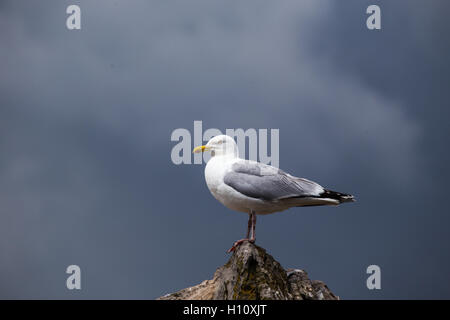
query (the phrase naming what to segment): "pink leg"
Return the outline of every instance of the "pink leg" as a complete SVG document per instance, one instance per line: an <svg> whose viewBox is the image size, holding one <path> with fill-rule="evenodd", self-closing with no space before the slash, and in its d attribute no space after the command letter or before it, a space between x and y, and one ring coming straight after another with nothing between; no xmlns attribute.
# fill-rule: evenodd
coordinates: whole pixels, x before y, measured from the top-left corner
<svg viewBox="0 0 450 320"><path fill-rule="evenodd" d="M256 231L255 233L256 225L256 215L257 214L253 213L252 218L252 236L250 240L252 242L254 242L256 238Z"/></svg>
<svg viewBox="0 0 450 320"><path fill-rule="evenodd" d="M252 214L249 214L248 225L246 237L247 239L249 238L252 227L252 222L253 222L252 218Z"/></svg>
<svg viewBox="0 0 450 320"><path fill-rule="evenodd" d="M228 253L232 252L241 244L246 241L253 243L255 242L255 232L256 218L256 214L252 211L249 215L248 226L246 238L236 241L233 245L227 252ZM252 234L251 238L249 238L251 230Z"/></svg>

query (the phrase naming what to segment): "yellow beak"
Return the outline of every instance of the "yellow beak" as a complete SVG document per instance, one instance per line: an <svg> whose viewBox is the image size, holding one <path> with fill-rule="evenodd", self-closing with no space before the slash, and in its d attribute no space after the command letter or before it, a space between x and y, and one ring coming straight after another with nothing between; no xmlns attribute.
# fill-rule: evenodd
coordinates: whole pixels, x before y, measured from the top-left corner
<svg viewBox="0 0 450 320"><path fill-rule="evenodd" d="M204 146L199 146L194 148L192 152L193 153L198 153L208 151L211 149L209 146L202 145Z"/></svg>

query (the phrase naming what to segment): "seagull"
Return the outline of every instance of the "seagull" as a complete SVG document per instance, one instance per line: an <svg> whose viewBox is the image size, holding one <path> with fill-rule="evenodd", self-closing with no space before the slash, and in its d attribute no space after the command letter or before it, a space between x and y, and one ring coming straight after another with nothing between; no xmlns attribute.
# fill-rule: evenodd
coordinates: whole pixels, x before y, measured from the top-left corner
<svg viewBox="0 0 450 320"><path fill-rule="evenodd" d="M232 252L245 241L255 243L256 215L263 215L283 211L292 207L334 205L338 205L345 202L354 202L355 198L351 195L328 190L317 183L306 179L293 176L276 167L254 161L239 158L237 145L232 137L225 135L219 135L210 139L207 144L193 149L193 153L211 151L211 157L205 168L205 178L208 188L213 196L226 207L232 210L249 214L246 238L236 241L227 252Z"/></svg>

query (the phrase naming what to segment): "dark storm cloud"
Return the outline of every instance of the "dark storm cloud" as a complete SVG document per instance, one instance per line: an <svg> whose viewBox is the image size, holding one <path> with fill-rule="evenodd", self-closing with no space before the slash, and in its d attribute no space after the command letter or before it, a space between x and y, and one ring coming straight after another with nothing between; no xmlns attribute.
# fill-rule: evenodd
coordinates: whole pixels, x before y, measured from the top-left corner
<svg viewBox="0 0 450 320"><path fill-rule="evenodd" d="M365 3L320 1L214 1L81 1L82 31L65 30L65 4L60 1L8 1L0 7L0 33L3 45L0 51L0 149L0 217L1 297L150 298L202 281L226 260L222 251L243 232L246 218L221 207L206 190L201 166L175 166L170 162L171 132L178 127L192 130L193 120L203 120L203 128L280 128L280 164L283 169L315 180L339 191L356 193L358 203L340 208L312 208L258 219L258 241L286 266L304 267L315 278L322 279L343 298L449 297L449 288L438 284L449 279L431 278L434 287L416 292L410 290L412 276L419 287L430 282L426 275L448 265L448 235L433 218L444 219L443 208L431 201L443 183L444 172L434 186L435 169L443 163L427 144L442 152L442 160L449 155L438 142L446 131L441 114L444 93L439 90L448 78L447 47L435 32L445 32L440 0L420 11L416 2L382 3L382 32L369 32L365 27ZM382 266L384 290L377 294L365 289L365 268L370 264ZM77 294L65 289L65 268L70 264L79 264L83 273L83 290ZM434 103L427 114L422 109L429 100ZM427 208L433 208L434 215L425 216Z"/></svg>

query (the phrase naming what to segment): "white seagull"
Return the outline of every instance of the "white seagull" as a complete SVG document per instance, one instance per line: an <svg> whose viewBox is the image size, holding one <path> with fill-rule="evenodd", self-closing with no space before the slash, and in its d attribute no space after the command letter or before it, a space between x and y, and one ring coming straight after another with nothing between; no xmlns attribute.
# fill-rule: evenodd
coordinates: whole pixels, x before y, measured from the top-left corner
<svg viewBox="0 0 450 320"><path fill-rule="evenodd" d="M233 210L249 214L248 226L246 238L236 241L228 252L234 251L236 247L245 241L255 242L256 216L282 211L292 207L330 205L337 205L344 202L354 202L354 196L325 189L315 182L302 178L295 177L275 167L254 161L239 158L237 146L233 138L226 135L219 135L214 137L205 145L194 148L193 153L211 151L211 157L205 168L205 179L208 187L213 196L226 207Z"/></svg>

